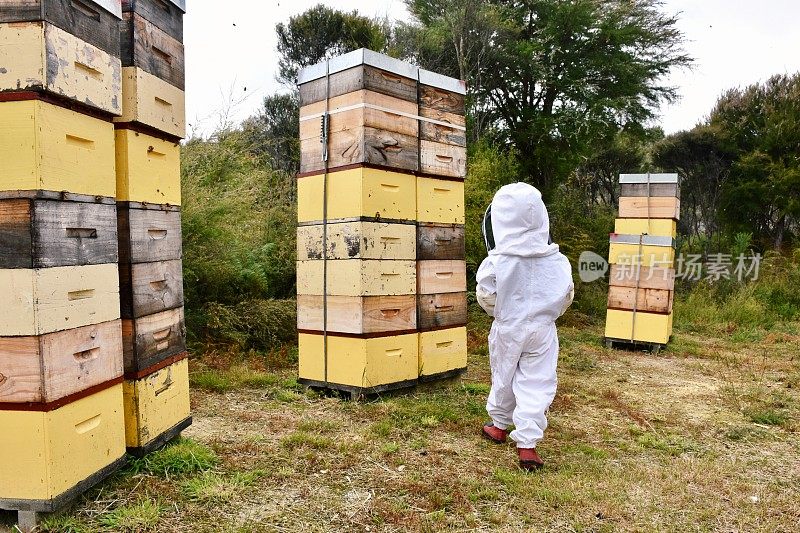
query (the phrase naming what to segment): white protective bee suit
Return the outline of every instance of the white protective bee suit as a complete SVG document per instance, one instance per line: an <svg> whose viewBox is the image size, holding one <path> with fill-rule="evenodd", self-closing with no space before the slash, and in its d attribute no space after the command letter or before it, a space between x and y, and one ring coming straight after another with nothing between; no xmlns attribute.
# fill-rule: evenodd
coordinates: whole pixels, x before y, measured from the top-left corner
<svg viewBox="0 0 800 533"><path fill-rule="evenodd" d="M559 348L555 320L564 313L572 302L574 288L569 261L559 250L558 244L549 244L549 217L540 192L532 186L524 183L515 183L501 188L494 197L491 207L491 224L495 245L477 271L477 295L479 303L494 319L489 338L489 345L492 385L487 404L487 410L494 425L500 429L516 426L511 436L519 448L535 448L547 426L546 412L555 397L557 382L556 370Z"/></svg>

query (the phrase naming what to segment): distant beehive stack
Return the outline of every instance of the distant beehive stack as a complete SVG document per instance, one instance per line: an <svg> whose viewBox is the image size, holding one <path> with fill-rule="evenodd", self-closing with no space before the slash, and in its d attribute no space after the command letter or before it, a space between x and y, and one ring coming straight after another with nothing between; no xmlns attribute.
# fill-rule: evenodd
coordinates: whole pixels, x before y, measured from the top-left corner
<svg viewBox="0 0 800 533"><path fill-rule="evenodd" d="M125 459L123 404L123 351L120 311L113 118L122 112L122 82L118 26L122 16L119 4L112 1L0 0L0 199L0 381L0 426L5 428L0 454L0 508L20 511L20 525L29 530L38 511L54 511L114 471Z"/></svg>
<svg viewBox="0 0 800 533"><path fill-rule="evenodd" d="M299 74L301 169L298 179L298 283L299 374L302 383L360 394L413 385L420 381L454 376L466 369L466 289L464 235L464 180L466 173L465 84L363 48L305 69Z"/></svg>
<svg viewBox="0 0 800 533"><path fill-rule="evenodd" d="M619 216L615 224L615 231L611 234L609 257L610 269L606 337L607 343L611 345L615 342L640 343L658 346L667 344L671 336L673 319L672 312L675 277L675 240L680 208L680 194L678 174L624 174L620 176L621 192L619 203Z"/></svg>
<svg viewBox="0 0 800 533"><path fill-rule="evenodd" d="M116 118L116 193L119 236L119 274L125 378L124 386L125 430L128 453L143 455L161 446L191 424L183 300L180 174L180 140L185 137L185 81L183 35L184 0L123 0L120 28L122 68L122 115Z"/></svg>

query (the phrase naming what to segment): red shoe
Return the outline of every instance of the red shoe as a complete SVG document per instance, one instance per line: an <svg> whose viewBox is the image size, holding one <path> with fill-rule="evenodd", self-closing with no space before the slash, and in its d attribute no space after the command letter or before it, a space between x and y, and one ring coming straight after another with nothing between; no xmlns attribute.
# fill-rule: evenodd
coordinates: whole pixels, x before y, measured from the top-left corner
<svg viewBox="0 0 800 533"><path fill-rule="evenodd" d="M503 444L506 442L509 431L497 428L492 422L488 422L483 426L482 431L482 436L487 439L497 444Z"/></svg>
<svg viewBox="0 0 800 533"><path fill-rule="evenodd" d="M538 454L535 448L518 448L519 462L521 468L528 471L536 470L544 466L544 463Z"/></svg>

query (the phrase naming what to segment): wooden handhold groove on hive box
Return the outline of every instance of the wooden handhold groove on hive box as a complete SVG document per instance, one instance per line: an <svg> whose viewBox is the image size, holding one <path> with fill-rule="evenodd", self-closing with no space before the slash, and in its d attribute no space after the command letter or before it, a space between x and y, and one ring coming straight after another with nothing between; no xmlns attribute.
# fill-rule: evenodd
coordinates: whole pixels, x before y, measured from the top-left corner
<svg viewBox="0 0 800 533"><path fill-rule="evenodd" d="M422 331L466 325L468 315L467 296L465 292L451 292L453 293L429 294L421 294L417 296L418 305L417 318L418 328Z"/></svg>
<svg viewBox="0 0 800 533"><path fill-rule="evenodd" d="M417 260L462 260L465 256L465 240L464 225L449 225L425 223L419 223L417 227Z"/></svg>
<svg viewBox="0 0 800 533"><path fill-rule="evenodd" d="M180 205L180 147L178 143L164 140L128 129L116 129L116 154L117 198L120 201L144 202L154 204Z"/></svg>
<svg viewBox="0 0 800 533"><path fill-rule="evenodd" d="M111 123L37 100L5 102L0 105L0 158L3 163L0 167L0 190L32 191L37 190L62 191L101 197L115 197L114 131Z"/></svg>
<svg viewBox="0 0 800 533"><path fill-rule="evenodd" d="M417 270L418 294L435 294L457 292L466 292L466 264L464 260L428 260L417 262Z"/></svg>
<svg viewBox="0 0 800 533"><path fill-rule="evenodd" d="M415 260L417 244L415 226L410 224L394 224L356 221L356 222L327 223L327 259L382 259ZM297 227L297 260L323 259L323 224Z"/></svg>
<svg viewBox="0 0 800 533"><path fill-rule="evenodd" d="M0 199L0 268L35 268L97 264L118 262L116 210L114 205L95 203L24 199Z"/></svg>
<svg viewBox="0 0 800 533"><path fill-rule="evenodd" d="M91 0L73 0L69 1L59 0L0 0L0 23L37 22L46 22L70 33L79 39L88 43L113 56L118 56L120 48L120 35L118 26L119 18L116 14L97 5L93 4Z"/></svg>
<svg viewBox="0 0 800 533"><path fill-rule="evenodd" d="M118 384L51 411L0 410L0 426L15 429L5 434L0 452L0 461L4 466L0 471L0 508L53 512L111 473L125 460L125 429L123 417L122 385Z"/></svg>
<svg viewBox="0 0 800 533"><path fill-rule="evenodd" d="M119 263L142 263L182 259L182 240L180 211L177 207L161 206L149 206L152 208L137 208L121 203L117 209L118 230L119 238Z"/></svg>
<svg viewBox="0 0 800 533"><path fill-rule="evenodd" d="M123 20L120 26L122 35L121 42L121 58L123 67L137 67L182 90L185 88L185 72L184 47L182 43L162 30L152 23L138 14L128 12L123 14Z"/></svg>
<svg viewBox="0 0 800 533"><path fill-rule="evenodd" d="M114 119L120 128L122 124L133 123L143 125L175 139L185 138L186 125L185 118L185 94L183 90L140 68L134 67L123 67L122 72L122 107L121 116Z"/></svg>
<svg viewBox="0 0 800 533"><path fill-rule="evenodd" d="M96 265L60 267L37 269L0 269L0 286L11 289L0 309L0 336L32 336L115 320L119 318L119 283L116 263Z"/></svg>
<svg viewBox="0 0 800 533"><path fill-rule="evenodd" d="M344 333L356 335L366 335L391 332L406 332L417 328L416 310L416 297L412 295L388 296L342 296L328 295L327 300L328 314L327 331L331 333ZM306 331L324 331L323 310L323 295L304 295L297 295L298 319L298 329Z"/></svg>
<svg viewBox="0 0 800 533"><path fill-rule="evenodd" d="M0 91L45 91L111 114L118 114L122 111L121 103L122 85L120 60L117 53L110 54L51 24L39 22L0 24Z"/></svg>
<svg viewBox="0 0 800 533"><path fill-rule="evenodd" d="M125 439L127 448L141 452L135 455L142 455L152 443L165 434L175 435L190 424L190 408L188 359L184 358L141 379L126 381L123 386L125 417Z"/></svg>
<svg viewBox="0 0 800 533"><path fill-rule="evenodd" d="M328 260L327 294L343 296L372 296L411 295L415 293L416 285L416 261L388 260ZM323 274L323 261L297 261L297 295L321 295L325 293Z"/></svg>
<svg viewBox="0 0 800 533"><path fill-rule="evenodd" d="M13 403L49 403L123 376L121 322L117 320L38 336L0 337L0 404Z"/></svg>
<svg viewBox="0 0 800 533"><path fill-rule="evenodd" d="M122 318L137 318L162 312L171 309L182 307L184 303L182 264L180 260L143 263L120 263L119 267L120 277L120 294L121 314Z"/></svg>
<svg viewBox="0 0 800 533"><path fill-rule="evenodd" d="M413 221L417 213L417 184L415 175L363 167L333 172L328 175L328 221L351 218L387 221ZM319 174L298 178L298 222L321 222L323 218L322 198L324 187L324 176Z"/></svg>
<svg viewBox="0 0 800 533"><path fill-rule="evenodd" d="M152 23L165 32L171 37L183 43L183 17L186 12L186 8L185 1L167 0L122 0L122 9L123 13L133 13Z"/></svg>
<svg viewBox="0 0 800 533"><path fill-rule="evenodd" d="M185 330L183 308L177 308L146 316L135 319L123 319L122 324L124 368L126 374L138 373L151 367L170 357L185 351Z"/></svg>

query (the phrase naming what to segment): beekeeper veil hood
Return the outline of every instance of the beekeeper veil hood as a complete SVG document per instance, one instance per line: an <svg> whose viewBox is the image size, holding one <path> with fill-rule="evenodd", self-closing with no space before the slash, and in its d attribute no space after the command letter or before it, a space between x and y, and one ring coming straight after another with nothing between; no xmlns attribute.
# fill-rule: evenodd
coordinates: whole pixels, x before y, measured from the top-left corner
<svg viewBox="0 0 800 533"><path fill-rule="evenodd" d="M495 195L491 205L491 224L495 245L490 255L507 255L525 257L541 257L557 253L559 249L557 244L549 243L550 230L548 213L540 192L534 187L525 183L516 183L503 186Z"/></svg>

